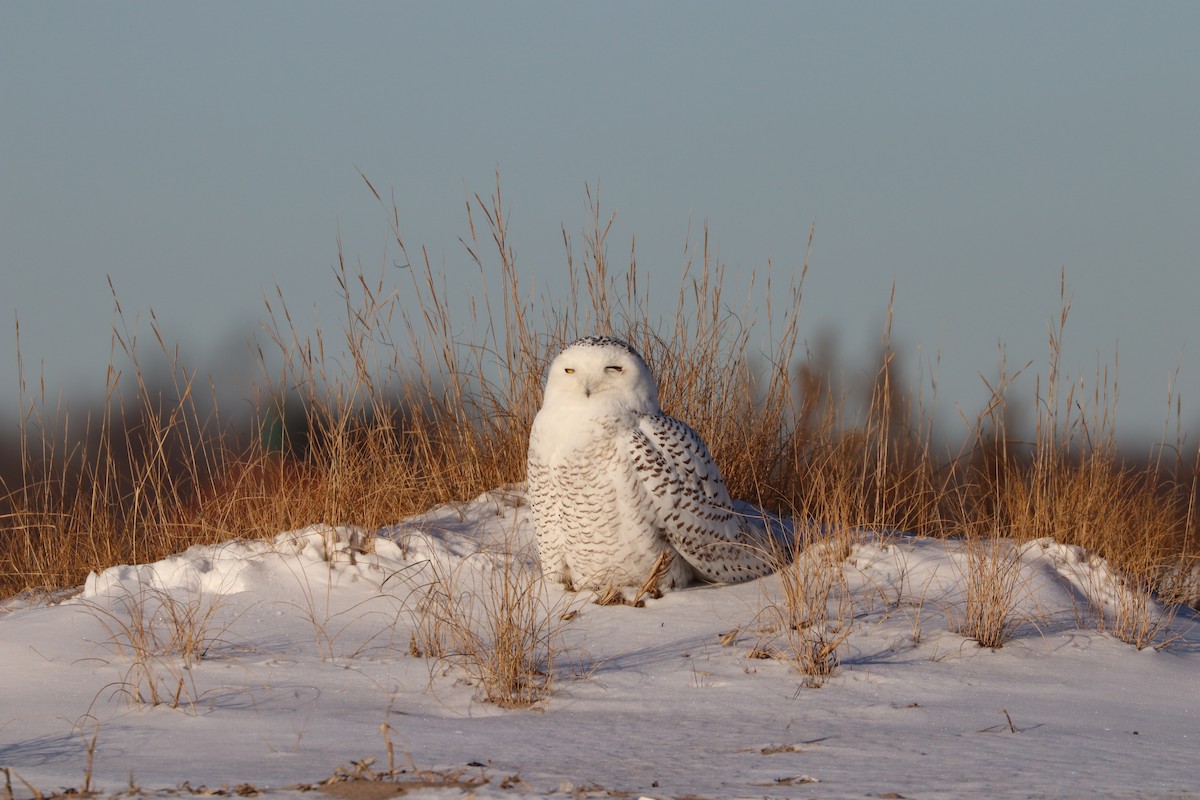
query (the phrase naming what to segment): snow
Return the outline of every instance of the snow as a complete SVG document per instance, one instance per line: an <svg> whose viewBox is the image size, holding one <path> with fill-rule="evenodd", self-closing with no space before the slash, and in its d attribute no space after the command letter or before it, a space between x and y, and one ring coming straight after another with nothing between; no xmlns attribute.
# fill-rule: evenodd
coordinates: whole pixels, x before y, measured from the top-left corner
<svg viewBox="0 0 1200 800"><path fill-rule="evenodd" d="M389 741L397 779L416 797L969 797L1200 797L1196 750L1200 739L1200 631L1191 612L1148 607L1149 618L1169 622L1169 647L1138 649L1105 631L1128 588L1098 559L1058 542L995 543L993 553L1015 566L1009 642L991 650L956 632L965 615L972 551L962 542L863 533L855 536L829 601L829 634L848 629L833 676L816 681L785 660L759 657L781 641L767 629L782 601L780 575L732 586L702 586L647 600L644 607L600 606L555 587L537 587L536 599L558 653L548 694L530 707L505 707L485 700L484 686L461 660L414 655L409 645L430 608L428 590L438 576L453 580L452 603L480 624L508 553L522 578L532 574L532 532L520 487L505 487L468 503L440 507L371 536L361 529L314 526L265 541L238 541L190 550L152 564L118 566L93 575L73 597L11 598L0 613L0 759L17 797L83 787L91 753L90 788L108 794L250 792L294 797L333 775L387 770ZM139 636L161 654L139 659L132 644ZM190 657L178 633L197 633ZM360 783L346 781L330 789L345 796Z"/></svg>

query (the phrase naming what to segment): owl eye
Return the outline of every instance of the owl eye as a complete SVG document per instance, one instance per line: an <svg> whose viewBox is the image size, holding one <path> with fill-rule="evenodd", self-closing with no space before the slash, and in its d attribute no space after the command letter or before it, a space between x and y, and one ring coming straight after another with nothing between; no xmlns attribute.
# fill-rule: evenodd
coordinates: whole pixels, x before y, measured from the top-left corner
<svg viewBox="0 0 1200 800"><path fill-rule="evenodd" d="M564 368L564 372L567 374L574 374L575 370L574 368L571 368L567 367L569 368Z"/></svg>
<svg viewBox="0 0 1200 800"><path fill-rule="evenodd" d="M612 365L605 367L605 372L612 374L619 374L623 372L623 367L618 365Z"/></svg>

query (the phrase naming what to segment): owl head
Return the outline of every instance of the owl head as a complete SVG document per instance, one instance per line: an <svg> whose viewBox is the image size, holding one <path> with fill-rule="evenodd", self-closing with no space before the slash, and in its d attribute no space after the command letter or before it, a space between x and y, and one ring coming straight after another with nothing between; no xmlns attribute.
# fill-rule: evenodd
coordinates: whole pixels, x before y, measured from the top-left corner
<svg viewBox="0 0 1200 800"><path fill-rule="evenodd" d="M638 352L626 342L615 338L600 336L589 336L577 340L566 347L551 363L545 388L544 405L568 405L579 408L583 414L628 410L637 413L659 413L657 386L648 367Z"/></svg>

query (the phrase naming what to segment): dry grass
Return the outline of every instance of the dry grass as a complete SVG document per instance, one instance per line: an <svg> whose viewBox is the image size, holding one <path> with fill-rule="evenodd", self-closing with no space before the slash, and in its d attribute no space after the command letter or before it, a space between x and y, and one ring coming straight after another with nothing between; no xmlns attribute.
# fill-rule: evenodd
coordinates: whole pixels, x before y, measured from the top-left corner
<svg viewBox="0 0 1200 800"><path fill-rule="evenodd" d="M485 700L509 707L531 706L550 692L560 654L560 635L566 620L572 616L566 608L552 601L540 571L528 553L483 551L452 566L431 560L423 573L424 594L412 610L413 621L410 653L465 672Z"/></svg>
<svg viewBox="0 0 1200 800"><path fill-rule="evenodd" d="M628 264L612 270L607 251L613 223L589 192L590 214L581 236L562 234L569 276L550 298L523 284L508 237L508 214L500 193L469 198L464 246L483 281L472 294L402 238L396 207L369 183L396 235L378 276L340 262L333 275L346 306L341 332L304 334L280 289L267 299L259 360L263 375L251 425L222 417L211 390L162 338L151 314L149 357L114 295L113 357L101 411L77 418L22 380L22 479L0 492L0 597L31 589L78 585L90 570L157 559L187 547L242 537L263 537L317 523L377 528L441 503L523 480L528 430L540 399L543 368L563 344L584 333L622 335L641 351L659 380L663 409L690 422L708 443L734 495L811 521L825 530L902 530L948 538L985 530L1022 542L1049 536L1100 554L1133 585L1157 594L1185 591L1184 576L1198 563L1195 470L1179 445L1176 457L1130 462L1119 454L1111 421L1117 387L1102 368L1089 386L1060 374L1061 343L1070 306L1064 289L1061 318L1050 332L1049 372L1030 398L1016 398L1002 361L991 404L967 424L966 445L956 453L943 446L927 413L933 401L908 386L890 338L890 309L872 379L859 391L838 388L828 350L805 351L799 327L807 255L795 266L737 280L739 297L710 248L707 230L685 247L675 314L662 324L631 245ZM778 605L792 616L815 604L822 587L801 585ZM519 607L529 575L515 574L495 588ZM1037 408L1032 437L1018 435L1014 407ZM1145 639L1146 624L1109 623L1136 643ZM433 629L418 649L436 654L440 631ZM832 657L818 642L816 661ZM164 380L150 380L159 360ZM1134 602L1131 619L1146 619Z"/></svg>
<svg viewBox="0 0 1200 800"><path fill-rule="evenodd" d="M1122 580L1116 608L1110 619L1102 623L1118 638L1133 645L1139 650L1147 648L1162 649L1174 642L1178 635L1172 628L1179 605L1170 605L1164 609L1156 599L1152 587L1146 578L1135 576Z"/></svg>
<svg viewBox="0 0 1200 800"><path fill-rule="evenodd" d="M961 568L960 585L963 596L960 604L946 609L951 630L975 641L982 647L1001 648L1028 618L1019 612L1028 598L1029 586L1023 574L1022 547L1009 539L997 536L971 536L964 545L965 564Z"/></svg>
<svg viewBox="0 0 1200 800"><path fill-rule="evenodd" d="M198 695L190 671L208 652L224 633L226 626L216 624L215 617L221 605L221 596L196 592L188 595L144 586L135 594L127 592L107 605L89 602L84 605L108 635L104 644L129 665L125 677L116 688L135 706L166 706L194 711Z"/></svg>
<svg viewBox="0 0 1200 800"><path fill-rule="evenodd" d="M828 532L809 530L797 531L793 545L785 552L777 553L774 562L777 566L779 595L766 597L755 626L760 637L750 654L754 657L770 657L789 663L805 676L808 687L818 687L836 672L840 663L839 650L852 631L853 608L844 570L852 546L852 537L846 529Z"/></svg>

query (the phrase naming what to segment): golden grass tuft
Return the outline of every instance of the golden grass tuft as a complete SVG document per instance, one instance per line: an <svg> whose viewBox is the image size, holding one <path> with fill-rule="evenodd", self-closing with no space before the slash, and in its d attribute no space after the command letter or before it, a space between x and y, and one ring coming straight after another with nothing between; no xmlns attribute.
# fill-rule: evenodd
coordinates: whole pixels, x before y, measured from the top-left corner
<svg viewBox="0 0 1200 800"><path fill-rule="evenodd" d="M814 529L799 529L791 546L773 554L772 560L777 566L778 594L766 597L756 620L758 639L751 652L751 656L775 658L790 664L805 676L806 686L818 687L835 674L840 663L839 650L851 633L854 613L850 590L845 575L845 566L852 549L852 532L844 528L839 530L821 531Z"/></svg>
<svg viewBox="0 0 1200 800"><path fill-rule="evenodd" d="M484 700L508 707L521 707L535 704L551 691L560 654L560 633L571 614L553 599L536 563L527 552L481 552L452 566L431 559L422 571L423 595L412 609L413 631L409 648L411 655L431 659L431 665L443 665L465 672Z"/></svg>
<svg viewBox="0 0 1200 800"><path fill-rule="evenodd" d="M961 568L960 585L963 597L961 603L946 610L952 631L976 641L981 647L999 648L1009 641L1023 623L1031 621L1019 613L1019 609L1028 598L1029 587L1023 574L1023 547L1004 537L973 535L967 539L963 549L965 561Z"/></svg>

